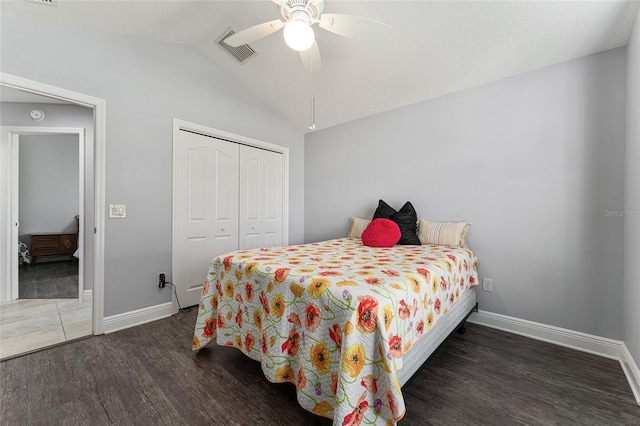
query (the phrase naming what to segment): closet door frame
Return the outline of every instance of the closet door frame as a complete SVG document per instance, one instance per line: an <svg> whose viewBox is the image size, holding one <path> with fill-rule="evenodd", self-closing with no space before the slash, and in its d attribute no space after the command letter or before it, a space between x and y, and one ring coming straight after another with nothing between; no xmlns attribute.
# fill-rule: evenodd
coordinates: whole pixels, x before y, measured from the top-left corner
<svg viewBox="0 0 640 426"><path fill-rule="evenodd" d="M275 152L281 154L283 159L282 218L282 245L288 245L289 239L289 148L231 133L194 123L174 118L173 123L173 185L172 208L172 248L172 270L177 270L177 264L178 260L176 256L178 240L178 228L173 220L178 217L178 205L177 201L178 193L178 184L176 168L176 162L179 137L179 132L186 131L216 138L239 144ZM174 292L172 292L173 308L174 312L177 312L178 308Z"/></svg>

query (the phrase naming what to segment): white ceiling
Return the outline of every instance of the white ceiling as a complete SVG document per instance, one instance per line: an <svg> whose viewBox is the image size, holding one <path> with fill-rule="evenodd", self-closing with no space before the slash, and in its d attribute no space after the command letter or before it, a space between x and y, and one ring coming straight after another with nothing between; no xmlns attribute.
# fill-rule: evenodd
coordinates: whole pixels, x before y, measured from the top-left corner
<svg viewBox="0 0 640 426"><path fill-rule="evenodd" d="M352 1L326 0L324 12L355 14L385 22L393 27L392 39L379 44L344 38L313 26L322 57L322 69L316 81L316 127L320 129L554 64L627 44L639 2L632 1ZM237 31L262 22L280 18L278 6L268 0L254 1L111 1L58 1L55 7L24 1L4 1L0 2L2 13L26 15L41 20L193 46L299 129L306 132L310 123L311 95L311 77L305 73L297 54L284 44L281 31L250 45L259 53L241 65L214 42L229 27Z"/></svg>

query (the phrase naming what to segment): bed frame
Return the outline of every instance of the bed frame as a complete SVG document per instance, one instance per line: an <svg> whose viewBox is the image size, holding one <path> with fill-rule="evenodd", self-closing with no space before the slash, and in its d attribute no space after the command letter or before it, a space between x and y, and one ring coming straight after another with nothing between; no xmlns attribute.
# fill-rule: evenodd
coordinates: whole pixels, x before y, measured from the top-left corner
<svg viewBox="0 0 640 426"><path fill-rule="evenodd" d="M472 287L464 293L460 299L453 306L446 315L441 318L430 331L415 343L410 350L404 357L403 362L403 369L397 372L397 377L401 386L407 385L426 363L430 357L434 354L445 340L458 328L460 332L464 333L466 321L470 315L478 310L478 305L476 301L476 287Z"/></svg>

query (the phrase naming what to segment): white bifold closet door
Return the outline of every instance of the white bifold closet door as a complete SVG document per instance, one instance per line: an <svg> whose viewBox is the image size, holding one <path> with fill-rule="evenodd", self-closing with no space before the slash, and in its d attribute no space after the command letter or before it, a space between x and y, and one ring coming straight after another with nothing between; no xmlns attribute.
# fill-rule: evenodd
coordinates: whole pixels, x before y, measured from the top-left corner
<svg viewBox="0 0 640 426"><path fill-rule="evenodd" d="M283 197L283 159L281 154L224 140L180 130L176 156L176 192L174 198L178 204L173 220L178 241L174 245L173 280L181 307L192 306L199 302L203 285L211 260L220 254L240 249L282 245Z"/></svg>

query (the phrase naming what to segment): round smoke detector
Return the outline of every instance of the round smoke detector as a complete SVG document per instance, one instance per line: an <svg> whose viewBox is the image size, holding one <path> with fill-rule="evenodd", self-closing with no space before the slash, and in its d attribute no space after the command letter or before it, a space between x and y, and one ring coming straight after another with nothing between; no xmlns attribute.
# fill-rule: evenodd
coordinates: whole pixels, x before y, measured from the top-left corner
<svg viewBox="0 0 640 426"><path fill-rule="evenodd" d="M33 120L37 121L41 121L44 119L45 115L45 114L42 110L38 109L35 109L30 111L30 116Z"/></svg>

